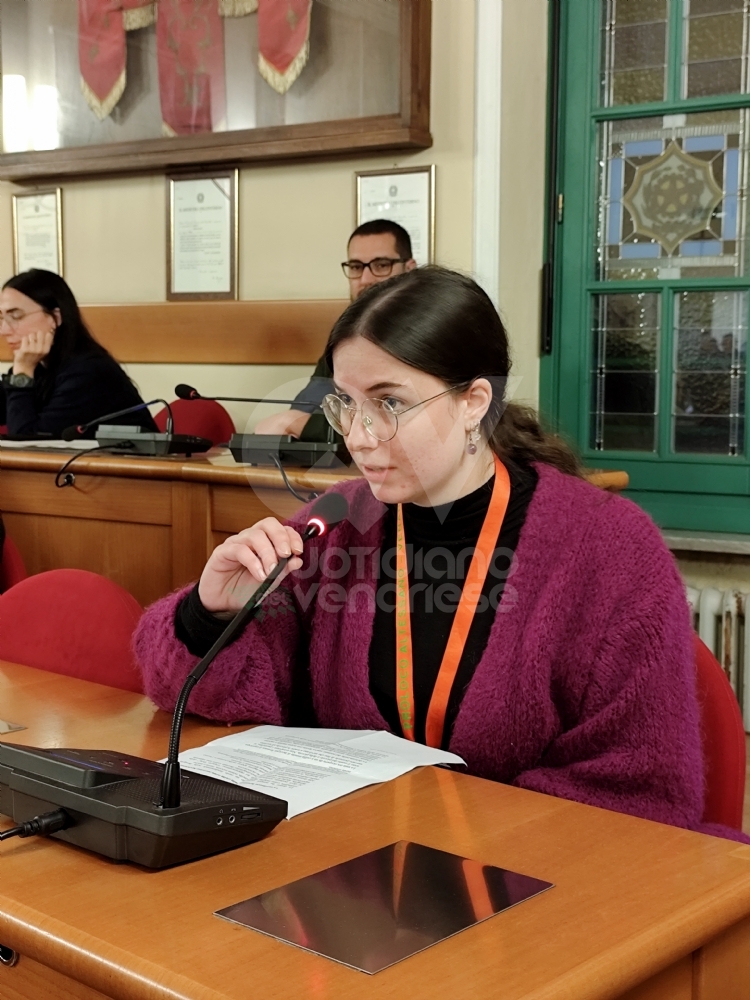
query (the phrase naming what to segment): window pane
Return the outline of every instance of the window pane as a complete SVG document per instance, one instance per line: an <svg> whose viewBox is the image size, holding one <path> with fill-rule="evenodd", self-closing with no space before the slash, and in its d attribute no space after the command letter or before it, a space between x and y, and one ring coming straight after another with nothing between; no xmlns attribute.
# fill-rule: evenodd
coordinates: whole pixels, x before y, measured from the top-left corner
<svg viewBox="0 0 750 1000"><path fill-rule="evenodd" d="M750 114L746 109L729 110L604 122L600 126L600 159L597 276L600 280L741 276L747 274L746 212L748 126Z"/></svg>
<svg viewBox="0 0 750 1000"><path fill-rule="evenodd" d="M664 100L666 94L667 0L602 0L602 103L607 106Z"/></svg>
<svg viewBox="0 0 750 1000"><path fill-rule="evenodd" d="M748 92L748 21L750 9L742 0L683 0L686 57L683 69L683 96L689 97Z"/></svg>
<svg viewBox="0 0 750 1000"><path fill-rule="evenodd" d="M593 296L593 337L591 427L591 447L600 450L630 450L655 451L656 425L660 296L653 293L631 293Z"/></svg>
<svg viewBox="0 0 750 1000"><path fill-rule="evenodd" d="M729 455L743 454L744 448L745 385L747 376L747 325L748 295L747 291L680 292L675 296L674 367L674 448L675 452L710 453Z"/></svg>

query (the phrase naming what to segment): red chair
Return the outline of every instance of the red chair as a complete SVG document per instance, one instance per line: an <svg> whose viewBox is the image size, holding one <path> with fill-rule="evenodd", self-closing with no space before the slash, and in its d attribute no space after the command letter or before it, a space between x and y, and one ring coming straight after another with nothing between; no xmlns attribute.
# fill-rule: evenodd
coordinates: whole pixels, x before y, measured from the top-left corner
<svg viewBox="0 0 750 1000"><path fill-rule="evenodd" d="M202 399L190 400L178 399L170 403L174 422L174 433L196 435L211 440L214 445L226 444L235 432L234 424L229 414L221 404L215 401ZM155 415L154 419L161 433L166 430L167 412L165 407Z"/></svg>
<svg viewBox="0 0 750 1000"><path fill-rule="evenodd" d="M703 822L721 824L738 830L742 829L743 809L746 775L746 740L743 721L738 702L725 673L717 659L699 637L695 635L698 698L700 709L706 788Z"/></svg>
<svg viewBox="0 0 750 1000"><path fill-rule="evenodd" d="M95 573L76 569L56 569L28 577L0 596L0 659L10 661L131 691L142 692L142 680L131 650L131 638L143 611L134 597L117 584Z"/></svg>
<svg viewBox="0 0 750 1000"><path fill-rule="evenodd" d="M6 535L3 546L2 555L2 561L0 565L0 593L5 592L11 587L27 578L28 574L21 555L17 547L11 538Z"/></svg>

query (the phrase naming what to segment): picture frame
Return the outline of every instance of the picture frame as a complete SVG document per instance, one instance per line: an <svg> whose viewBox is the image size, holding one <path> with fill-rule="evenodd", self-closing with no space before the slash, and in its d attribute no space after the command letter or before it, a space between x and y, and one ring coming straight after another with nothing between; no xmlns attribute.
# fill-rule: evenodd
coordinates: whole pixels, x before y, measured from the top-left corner
<svg viewBox="0 0 750 1000"><path fill-rule="evenodd" d="M378 218L385 218L398 223L406 229L412 240L413 255L418 265L433 263L435 258L435 194L436 168L434 164L430 165L356 172L356 206L355 211L356 225Z"/></svg>
<svg viewBox="0 0 750 1000"><path fill-rule="evenodd" d="M238 222L238 168L208 172L171 174L167 176L167 301L212 300L234 300L238 298L239 229Z"/></svg>
<svg viewBox="0 0 750 1000"><path fill-rule="evenodd" d="M240 125L225 131L207 131L176 135L154 134L151 138L101 139L94 122L81 126L81 136L89 129L92 139L55 147L42 144L11 152L0 152L0 179L30 184L72 177L123 175L185 169L205 169L212 165L238 164L361 154L389 150L417 150L431 147L430 106L432 0L393 0L393 7L399 9L399 30L392 62L388 64L389 79L397 79L395 99L388 111L371 110L366 99L357 115L349 111L325 113L315 120L306 120L295 111L289 115L289 124L266 123L277 119L264 113L256 117L255 127ZM58 68L71 83L68 104L82 101L79 91L78 46L68 37L64 57L60 56ZM13 19L0 17L0 49L8 45L10 54L34 50L29 38L12 36ZM316 27L314 15L310 60L315 58L317 44L328 37L326 25ZM345 10L348 0L327 0L326 10ZM120 119L133 118L133 98ZM22 74L24 68L7 68L3 59L3 73ZM282 98L271 92L267 103L274 107ZM375 19L381 16L372 2L368 8ZM320 57L327 66L331 61L331 52ZM44 34L45 46L53 35ZM339 97L347 88L337 87ZM297 101L294 87L289 94Z"/></svg>
<svg viewBox="0 0 750 1000"><path fill-rule="evenodd" d="M62 189L57 187L25 193L13 193L12 198L13 265L15 274L34 268L48 270L63 276L64 268L63 254Z"/></svg>

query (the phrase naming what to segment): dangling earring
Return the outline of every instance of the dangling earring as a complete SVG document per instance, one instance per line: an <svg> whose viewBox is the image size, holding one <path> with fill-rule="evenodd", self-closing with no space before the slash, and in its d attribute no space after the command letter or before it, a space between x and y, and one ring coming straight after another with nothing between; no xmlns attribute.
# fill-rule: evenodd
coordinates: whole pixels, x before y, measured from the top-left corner
<svg viewBox="0 0 750 1000"><path fill-rule="evenodd" d="M479 426L477 423L469 432L468 439L467 452L472 455L477 454L477 443L479 439Z"/></svg>

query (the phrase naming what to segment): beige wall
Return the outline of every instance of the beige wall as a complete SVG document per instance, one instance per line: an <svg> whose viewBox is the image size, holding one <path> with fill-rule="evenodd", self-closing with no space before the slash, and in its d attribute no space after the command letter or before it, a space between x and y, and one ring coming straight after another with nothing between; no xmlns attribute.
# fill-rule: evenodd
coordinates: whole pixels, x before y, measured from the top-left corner
<svg viewBox="0 0 750 1000"><path fill-rule="evenodd" d="M543 255L546 129L547 0L504 0L502 32L503 41L501 134L500 311L510 335L514 370L521 379L515 397L537 405L539 376L540 273Z"/></svg>
<svg viewBox="0 0 750 1000"><path fill-rule="evenodd" d="M354 170L435 162L437 166L437 255L439 262L471 272L474 145L474 0L433 0L432 149L415 154L394 154L318 163L303 162L252 167L240 171L240 297L246 299L343 297L347 288L339 267L354 220ZM538 273L541 261L544 125L544 96L546 0L504 0L501 303L512 337L517 372L522 378L519 396L537 399ZM80 302L89 303L162 301L165 296L165 181L159 176L65 182L63 187L65 274ZM175 381L189 381L208 392L223 387L252 395L275 392L292 378L304 377L305 369L278 367L132 365L128 368L146 395L166 394L170 399ZM9 185L0 185L0 217L9 222L0 229L0 274L12 273ZM252 407L235 406L232 413L240 426L252 418Z"/></svg>

